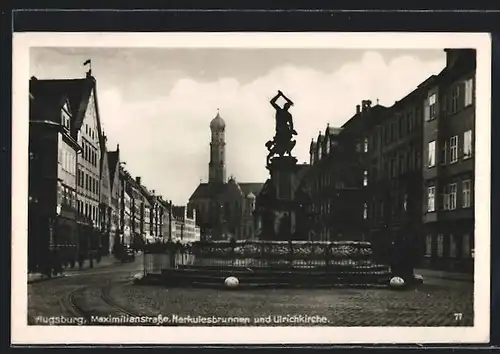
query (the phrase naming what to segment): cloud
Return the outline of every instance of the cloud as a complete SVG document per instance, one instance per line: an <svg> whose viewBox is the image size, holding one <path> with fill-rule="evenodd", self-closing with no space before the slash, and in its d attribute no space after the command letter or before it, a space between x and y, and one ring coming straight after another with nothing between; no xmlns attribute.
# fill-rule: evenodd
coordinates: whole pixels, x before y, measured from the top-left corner
<svg viewBox="0 0 500 354"><path fill-rule="evenodd" d="M298 142L294 151L300 162L308 160L309 141L329 124L333 126L340 126L354 114L355 108L363 99L380 100L380 104L390 105L410 92L430 75L439 72L444 65L442 60L424 61L412 56L401 56L387 62L378 52L367 52L357 61L348 63L328 73L307 67L290 65L279 67L243 84L233 77L221 78L216 81L198 81L189 77L178 79L173 84L152 83L151 88L141 84L141 99L135 100L125 93L118 85L114 87L108 84L98 92L101 117L112 150L120 142L121 157L127 162L127 169L135 176L141 176L148 188L156 190L176 203L186 203L201 179L206 180L208 176L209 149L210 135L209 124L219 110L226 123L227 159L227 175L233 174L241 182L266 181L268 174L265 165L266 150L264 143L274 135L274 111L268 102L279 88L295 102L292 112L298 136Z"/></svg>

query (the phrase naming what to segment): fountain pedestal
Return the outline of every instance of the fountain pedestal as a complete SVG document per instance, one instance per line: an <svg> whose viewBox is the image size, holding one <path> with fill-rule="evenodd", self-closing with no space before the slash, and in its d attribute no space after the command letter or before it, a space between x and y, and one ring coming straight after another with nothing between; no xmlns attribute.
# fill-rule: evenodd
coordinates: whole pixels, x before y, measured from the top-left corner
<svg viewBox="0 0 500 354"><path fill-rule="evenodd" d="M296 158L291 156L273 157L267 167L270 172L270 177L264 186L261 194L257 197L255 214L257 220L258 238L262 240L285 241L296 239L302 239L304 235L298 235L296 231L300 229L300 214L302 206L296 195L298 181L297 176L298 167Z"/></svg>

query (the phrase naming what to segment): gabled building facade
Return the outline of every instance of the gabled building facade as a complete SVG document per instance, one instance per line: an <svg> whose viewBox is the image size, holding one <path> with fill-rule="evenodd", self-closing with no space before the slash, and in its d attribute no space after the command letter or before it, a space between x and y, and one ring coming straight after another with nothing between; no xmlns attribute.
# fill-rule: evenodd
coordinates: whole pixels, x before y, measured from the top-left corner
<svg viewBox="0 0 500 354"><path fill-rule="evenodd" d="M78 162L77 179L80 183L78 185L79 209L88 223L81 224L81 233L85 235L82 239L82 248L86 248L91 258L97 256L102 247L101 242L102 242L100 226L100 200L101 194L100 187L101 175L100 162L101 158L100 129L101 131L99 112L97 107L96 82L93 77L88 77L84 80L88 90L80 103L82 107L82 113L79 128L77 132L78 145L82 146L82 155Z"/></svg>
<svg viewBox="0 0 500 354"><path fill-rule="evenodd" d="M81 149L71 132L73 121L72 112L68 98L64 95L55 95L51 92L39 87L37 78L33 78L30 82L29 137L29 189L28 212L28 268L29 272L40 271L50 273L53 266L68 265L73 266L78 259L77 200L77 187L76 174L78 157Z"/></svg>

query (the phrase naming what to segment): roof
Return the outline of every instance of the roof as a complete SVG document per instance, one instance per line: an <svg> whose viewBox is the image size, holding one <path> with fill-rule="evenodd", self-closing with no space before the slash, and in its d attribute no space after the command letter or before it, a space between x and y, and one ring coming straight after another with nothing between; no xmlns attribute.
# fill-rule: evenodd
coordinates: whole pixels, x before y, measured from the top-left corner
<svg viewBox="0 0 500 354"><path fill-rule="evenodd" d="M89 77L80 79L66 79L40 80L32 77L29 84L30 93L38 99L39 98L38 102L44 102L43 106L48 114L54 113L62 108L66 100L68 99L71 116L71 135L75 138L82 125L84 117L92 90L95 88L96 82L94 77L90 76ZM98 112L97 103L96 108L99 130L100 128L100 118Z"/></svg>
<svg viewBox="0 0 500 354"><path fill-rule="evenodd" d="M219 195L223 192L225 188L225 184L219 184L200 183L196 189L191 196L190 199L215 198L213 197L215 197Z"/></svg>
<svg viewBox="0 0 500 354"><path fill-rule="evenodd" d="M259 194L261 190L264 185L264 183L238 183L242 191L245 196L249 195L251 193L255 195L255 196Z"/></svg>
<svg viewBox="0 0 500 354"><path fill-rule="evenodd" d="M138 184L139 189L142 194L146 199L149 203L153 203L152 202L154 198L154 194L153 196L148 189L144 186L143 185L136 182L137 186Z"/></svg>
<svg viewBox="0 0 500 354"><path fill-rule="evenodd" d="M342 128L335 127L328 125L325 131L325 135L337 135L341 133L342 129Z"/></svg>
<svg viewBox="0 0 500 354"><path fill-rule="evenodd" d="M246 196L253 192L254 196L259 194L264 184L252 182L253 183L239 183L235 181L234 183L217 184L201 183L198 186L191 196L189 200L198 199L209 199L224 196L227 192L234 196L236 193L239 197L240 195Z"/></svg>
<svg viewBox="0 0 500 354"><path fill-rule="evenodd" d="M210 129L224 129L225 127L225 123L224 121L220 116L218 111L217 114L215 118L210 122Z"/></svg>
<svg viewBox="0 0 500 354"><path fill-rule="evenodd" d="M231 199L237 198L243 196L243 193L240 187L234 178L230 178L228 182L225 186L224 194L223 192L224 197Z"/></svg>
<svg viewBox="0 0 500 354"><path fill-rule="evenodd" d="M372 114L373 115L377 116L376 115L381 113L389 109L388 107L381 105L378 104L374 106L369 108L368 111L364 112L357 113L348 120L340 127L343 131L347 128L356 123L358 123L364 119L362 118L369 117L370 121L374 121ZM369 114L364 114L367 112Z"/></svg>

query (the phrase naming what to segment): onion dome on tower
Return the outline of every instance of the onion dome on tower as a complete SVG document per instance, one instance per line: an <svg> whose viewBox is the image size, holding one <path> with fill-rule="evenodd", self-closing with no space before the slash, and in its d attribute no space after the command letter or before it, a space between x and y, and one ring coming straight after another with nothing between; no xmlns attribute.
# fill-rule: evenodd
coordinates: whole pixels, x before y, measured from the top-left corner
<svg viewBox="0 0 500 354"><path fill-rule="evenodd" d="M213 130L224 130L225 128L225 124L224 120L220 117L219 111L217 111L217 115L216 116L210 123L210 129Z"/></svg>

